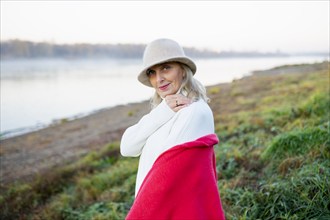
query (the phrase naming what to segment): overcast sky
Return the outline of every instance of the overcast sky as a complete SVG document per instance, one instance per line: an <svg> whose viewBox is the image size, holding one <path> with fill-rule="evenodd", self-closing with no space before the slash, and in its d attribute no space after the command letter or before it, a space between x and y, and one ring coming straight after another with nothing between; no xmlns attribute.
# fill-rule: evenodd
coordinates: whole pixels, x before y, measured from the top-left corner
<svg viewBox="0 0 330 220"><path fill-rule="evenodd" d="M262 52L272 52L278 50L285 52L305 52L310 51L329 52L329 1L245 1L58 1L23 1L1 0L1 40L16 38L26 40L62 43L147 43L157 38L165 37L174 39L184 46L193 46L201 49L250 51L255 50Z"/></svg>

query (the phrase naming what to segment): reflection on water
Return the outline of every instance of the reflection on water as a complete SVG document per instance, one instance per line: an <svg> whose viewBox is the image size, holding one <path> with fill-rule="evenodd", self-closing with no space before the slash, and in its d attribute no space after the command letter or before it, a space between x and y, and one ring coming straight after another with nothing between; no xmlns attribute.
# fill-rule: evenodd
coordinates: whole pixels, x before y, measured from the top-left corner
<svg viewBox="0 0 330 220"><path fill-rule="evenodd" d="M91 59L83 60L71 60L52 59L48 60L23 60L1 61L1 133L24 127L37 126L41 127L46 124L51 123L53 119L58 119L72 117L79 114L86 114L98 109L123 104L145 100L152 96L153 90L140 84L136 79L137 74L141 68L141 60L115 60L105 59L95 60ZM258 59L254 58L226 59L212 59L196 60L198 69L195 77L201 81L204 85L210 85L222 82L229 82L252 72L250 71L271 68L279 65L299 63L310 63L324 60L326 58L320 57L287 57L285 58L264 58Z"/></svg>

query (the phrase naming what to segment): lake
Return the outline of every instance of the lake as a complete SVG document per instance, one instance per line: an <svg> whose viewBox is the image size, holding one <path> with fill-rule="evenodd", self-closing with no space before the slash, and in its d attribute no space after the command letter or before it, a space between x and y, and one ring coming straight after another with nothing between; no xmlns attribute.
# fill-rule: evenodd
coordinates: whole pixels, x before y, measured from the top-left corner
<svg viewBox="0 0 330 220"><path fill-rule="evenodd" d="M68 118L80 117L101 109L123 104L149 99L153 93L153 89L144 86L137 81L137 74L142 67L141 60L119 59L76 59L72 60L56 59L38 60L1 60L1 136L4 138L35 129L44 127L57 120ZM252 58L204 59L195 59L198 70L195 77L205 85L209 85L226 82L230 82L234 79L238 79L249 74L253 71L266 69L281 65L319 62L329 59L325 57L303 57Z"/></svg>

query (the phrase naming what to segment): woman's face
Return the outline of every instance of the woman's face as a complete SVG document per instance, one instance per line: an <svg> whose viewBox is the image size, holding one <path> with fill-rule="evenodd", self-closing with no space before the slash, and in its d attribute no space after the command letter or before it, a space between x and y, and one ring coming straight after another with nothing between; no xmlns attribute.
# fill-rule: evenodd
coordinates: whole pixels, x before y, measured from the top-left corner
<svg viewBox="0 0 330 220"><path fill-rule="evenodd" d="M159 96L165 98L167 95L176 94L180 87L183 79L183 73L184 71L180 64L175 62L166 62L168 63L164 63L153 66L146 71L147 75L149 78L151 84L155 89Z"/></svg>

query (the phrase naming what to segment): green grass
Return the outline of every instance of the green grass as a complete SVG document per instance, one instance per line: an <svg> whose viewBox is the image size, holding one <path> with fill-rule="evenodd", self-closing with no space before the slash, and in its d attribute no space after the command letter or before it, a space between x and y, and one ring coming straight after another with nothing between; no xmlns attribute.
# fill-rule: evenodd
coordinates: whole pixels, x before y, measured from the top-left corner
<svg viewBox="0 0 330 220"><path fill-rule="evenodd" d="M308 72L305 65L295 65L297 73L274 75L260 74L251 76L242 80L238 80L227 86L215 86L208 89L211 99L211 107L214 113L216 129L220 142L215 148L217 162L218 184L226 217L231 220L256 219L264 220L269 219L330 219L330 170L329 111L330 107L329 92L329 63L311 64ZM124 158L119 155L119 143L112 143L100 150L90 153L80 160L59 168L29 183L17 183L2 189L2 193L0 197L1 219L65 219L69 220L100 219L124 219L134 199L134 190L138 159ZM286 70L290 65L276 68Z"/></svg>
<svg viewBox="0 0 330 220"><path fill-rule="evenodd" d="M217 132L219 136L220 143L216 151L218 160L219 187L227 218L232 219L330 219L330 152L329 111L330 107L329 92L329 69L323 69L322 71L299 74L272 76L260 76L259 82L271 82L269 88L260 92L258 84L252 85L251 94L241 95L240 99L231 97L231 105L238 105L242 108L238 111L227 112L218 118ZM243 82L235 86L236 89L244 86ZM245 103L253 103L253 108ZM236 90L236 94L243 94ZM252 91L258 91L257 95Z"/></svg>

